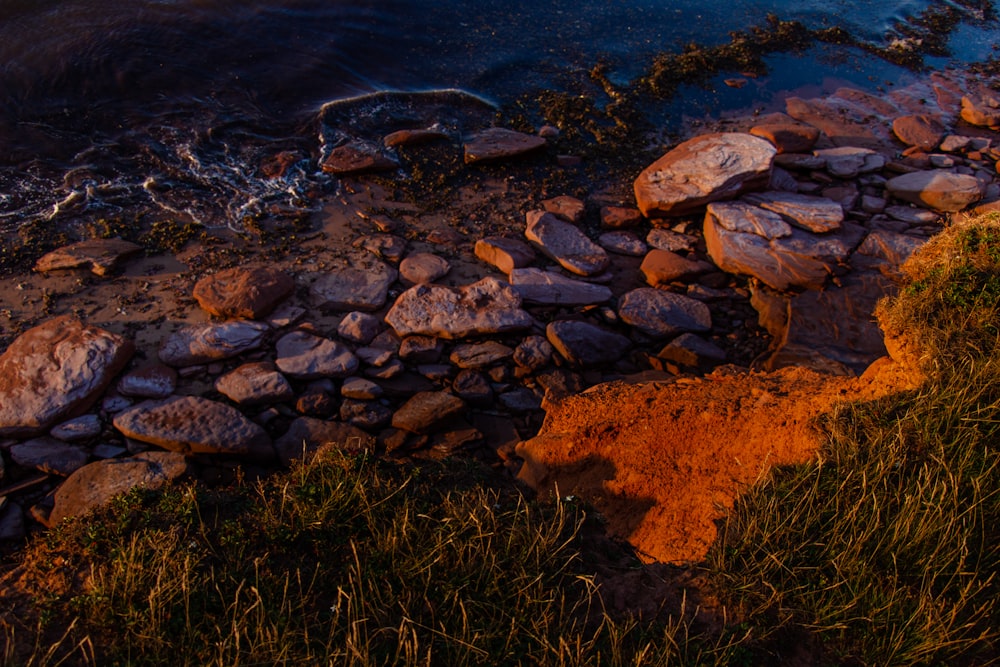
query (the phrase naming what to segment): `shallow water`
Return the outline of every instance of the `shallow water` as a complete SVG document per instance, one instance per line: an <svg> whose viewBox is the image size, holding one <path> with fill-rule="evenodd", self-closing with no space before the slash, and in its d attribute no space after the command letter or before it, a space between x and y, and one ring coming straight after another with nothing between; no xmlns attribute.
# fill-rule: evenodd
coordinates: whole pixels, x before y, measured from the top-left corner
<svg viewBox="0 0 1000 667"><path fill-rule="evenodd" d="M371 91L457 88L501 104L536 88L577 91L596 62L608 62L612 80L623 85L642 71L658 51L678 49L692 41L710 45L728 40L728 32L761 24L769 12L816 28L837 25L868 41L882 45L892 40L897 26L937 3L926 0L902 0L874 3L863 0L665 0L554 0L544 3L515 0L505 3L393 0L338 2L320 1L142 0L110 6L95 0L0 0L0 229L9 230L27 221L147 207L182 213L204 224L233 224L272 201L293 205L320 177L303 164L287 182L265 182L254 175L261 155L285 147L316 153L316 115L324 102ZM743 91L700 92L684 102L702 111L755 104L784 89L814 83L830 75L862 83L903 77L903 71L854 52L832 64L827 50L823 58L776 56L769 79ZM963 62L989 56L999 28L968 10L961 38L951 40L952 55Z"/></svg>

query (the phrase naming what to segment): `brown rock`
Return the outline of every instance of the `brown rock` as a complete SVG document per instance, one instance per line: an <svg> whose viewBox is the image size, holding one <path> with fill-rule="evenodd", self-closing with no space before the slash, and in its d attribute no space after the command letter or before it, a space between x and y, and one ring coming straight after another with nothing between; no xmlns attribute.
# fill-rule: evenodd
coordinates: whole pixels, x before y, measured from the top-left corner
<svg viewBox="0 0 1000 667"><path fill-rule="evenodd" d="M495 267L505 274L509 274L514 269L530 266L535 261L535 253L531 246L521 240L503 237L487 237L476 242L475 247L475 255L483 261Z"/></svg>
<svg viewBox="0 0 1000 667"><path fill-rule="evenodd" d="M398 163L381 152L377 147L361 141L354 141L332 149L320 164L323 171L337 175L348 175L369 172L390 170L398 167Z"/></svg>
<svg viewBox="0 0 1000 667"><path fill-rule="evenodd" d="M913 172L894 177L886 183L886 189L899 199L938 211L955 212L960 211L981 199L984 193L983 185L976 177L943 170L930 170Z"/></svg>
<svg viewBox="0 0 1000 667"><path fill-rule="evenodd" d="M394 413L391 422L393 427L415 433L424 434L432 432L444 422L462 412L465 408L464 401L451 393L442 391L436 392L421 392L414 395Z"/></svg>
<svg viewBox="0 0 1000 667"><path fill-rule="evenodd" d="M568 196L559 196L541 202L543 209L566 221L576 224L580 223L583 219L585 211L585 206L584 202L574 197Z"/></svg>
<svg viewBox="0 0 1000 667"><path fill-rule="evenodd" d="M403 337L416 334L451 339L521 330L530 327L533 321L532 317L521 308L521 298L510 286L494 278L488 277L473 284L459 288L430 285L415 286L401 294L385 317L385 321L393 328L398 336Z"/></svg>
<svg viewBox="0 0 1000 667"><path fill-rule="evenodd" d="M78 319L62 315L20 334L0 357L0 437L37 436L65 419L80 415L90 407L129 360L134 350L132 343L119 336L98 328L85 325Z"/></svg>
<svg viewBox="0 0 1000 667"><path fill-rule="evenodd" d="M503 128L490 128L473 135L464 145L465 159L466 164L497 160L516 156L536 150L544 146L547 142L544 138L526 134Z"/></svg>
<svg viewBox="0 0 1000 667"><path fill-rule="evenodd" d="M388 148L394 148L402 146L409 146L423 144L438 141L449 140L448 134L440 130L432 129L410 129L408 130L400 130L386 135L383 139L383 144Z"/></svg>
<svg viewBox="0 0 1000 667"><path fill-rule="evenodd" d="M874 132L870 114L842 101L818 99L806 100L796 97L786 99L786 111L788 115L797 120L817 128L836 146L857 146L871 148L881 148L886 144L887 138Z"/></svg>
<svg viewBox="0 0 1000 667"><path fill-rule="evenodd" d="M72 244L48 253L39 259L35 265L34 270L43 273L55 270L87 268L96 275L103 276L111 272L125 259L141 252L143 247L119 238L110 239L93 239Z"/></svg>
<svg viewBox="0 0 1000 667"><path fill-rule="evenodd" d="M703 262L693 261L672 252L657 249L653 249L647 253L640 267L641 271L645 277L647 283L653 287L679 280L689 279L712 270L712 266Z"/></svg>
<svg viewBox="0 0 1000 667"><path fill-rule="evenodd" d="M529 211L527 217L526 238L533 243L545 254L557 262L567 270L578 275L589 276L597 274L607 268L609 261L607 253L584 234L577 227L558 218L552 214L542 211Z"/></svg>
<svg viewBox="0 0 1000 667"><path fill-rule="evenodd" d="M218 378L215 383L216 390L239 405L254 405L287 401L294 398L294 391L283 375L276 370L271 362L255 362L242 365Z"/></svg>
<svg viewBox="0 0 1000 667"><path fill-rule="evenodd" d="M608 287L566 277L558 273L529 267L522 269L515 269L510 272L510 283L525 302L543 305L589 305L603 303L611 299L613 293Z"/></svg>
<svg viewBox="0 0 1000 667"><path fill-rule="evenodd" d="M399 269L400 276L404 282L411 285L416 284L432 283L447 274L452 267L445 259L430 253L415 253L405 258L401 263Z"/></svg>
<svg viewBox="0 0 1000 667"><path fill-rule="evenodd" d="M192 294L203 309L212 315L229 318L259 319L273 311L275 307L293 292L295 285L292 277L279 270L269 267L242 268L238 267L221 271L203 278L196 283Z"/></svg>
<svg viewBox="0 0 1000 667"><path fill-rule="evenodd" d="M230 358L260 347L270 330L266 324L242 320L232 320L227 322L183 327L172 334L163 342L158 354L160 361L171 366L180 367L196 365Z"/></svg>
<svg viewBox="0 0 1000 667"><path fill-rule="evenodd" d="M178 380L178 374L176 370L164 364L158 363L152 363L130 371L123 375L117 386L118 391L125 396L147 398L165 398L175 391Z"/></svg>
<svg viewBox="0 0 1000 667"><path fill-rule="evenodd" d="M990 93L980 96L966 96L961 98L961 118L972 125L986 127L995 127L1000 126L1000 99Z"/></svg>
<svg viewBox="0 0 1000 667"><path fill-rule="evenodd" d="M914 146L924 151L933 151L939 146L946 133L946 128L938 119L927 115L910 115L897 118L892 123L893 132L900 141L909 146Z"/></svg>
<svg viewBox="0 0 1000 667"><path fill-rule="evenodd" d="M642 221L642 213L637 209L628 207L606 206L601 208L600 213L601 223L603 227L615 229L638 226Z"/></svg>
<svg viewBox="0 0 1000 667"><path fill-rule="evenodd" d="M626 293L620 300L618 312L623 321L650 336L663 337L688 332L708 332L712 326L711 317L708 307L700 301L679 294L652 288L639 288Z"/></svg>
<svg viewBox="0 0 1000 667"><path fill-rule="evenodd" d="M12 446L9 451L12 460L20 466L28 468L34 468L44 473L62 476L68 476L86 464L88 459L87 451L80 447L46 437L31 440Z"/></svg>
<svg viewBox="0 0 1000 667"><path fill-rule="evenodd" d="M689 214L710 202L733 198L742 193L767 186L776 149L764 139L743 133L720 133L700 136L682 143L642 172L633 185L639 209L648 217L676 216Z"/></svg>
<svg viewBox="0 0 1000 667"><path fill-rule="evenodd" d="M558 353L571 364L581 367L599 366L620 360L631 346L631 341L626 337L584 321L563 320L549 323L546 328L546 337Z"/></svg>
<svg viewBox="0 0 1000 667"><path fill-rule="evenodd" d="M820 133L818 129L809 125L798 123L790 120L786 122L775 122L756 125L749 130L750 134L766 139L775 146L778 154L791 153L804 153L810 151L816 143Z"/></svg>
<svg viewBox="0 0 1000 667"><path fill-rule="evenodd" d="M378 310L385 304L389 287L397 278L397 271L367 252L354 252L345 257L332 260L330 269L316 280L310 288L310 298L313 306L321 309L351 311L355 310L368 311Z"/></svg>
<svg viewBox="0 0 1000 667"><path fill-rule="evenodd" d="M744 196L745 201L767 210L777 213L793 225L815 233L823 233L838 229L844 219L844 209L842 205L828 198L789 192L769 192Z"/></svg>

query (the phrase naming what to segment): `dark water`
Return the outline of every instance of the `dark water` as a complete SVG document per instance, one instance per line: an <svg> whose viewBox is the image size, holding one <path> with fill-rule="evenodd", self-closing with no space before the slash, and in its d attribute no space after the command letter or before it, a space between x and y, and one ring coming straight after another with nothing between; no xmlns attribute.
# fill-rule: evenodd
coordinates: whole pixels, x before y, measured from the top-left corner
<svg viewBox="0 0 1000 667"><path fill-rule="evenodd" d="M692 41L709 45L727 41L728 32L762 24L767 13L801 21L812 29L839 25L863 40L882 46L904 34L899 27L935 6L959 8L963 19L949 43L950 57L965 63L989 57L1000 28L986 17L993 5L985 1L972 10L954 2L835 0L579 0L478 2L395 0L341 2L327 1L138 0L112 5L94 0L0 0L0 230L8 231L31 221L149 209L175 211L208 225L238 225L243 216L257 214L266 206L301 206L303 189L329 184L304 160L283 180L258 178L260 157L284 148L314 155L318 151L317 117L324 102L376 91L422 91L454 88L500 105L539 87L570 91L586 85L586 73L597 61L609 63L612 80L623 86L641 73L657 52L675 50ZM730 91L690 101L702 107L754 104L784 88L806 85L831 74L863 84L906 76L904 71L850 49L832 65L828 57L775 55L769 80L743 92ZM478 106L477 100L452 98L451 103ZM943 65L948 57L930 59L930 65Z"/></svg>

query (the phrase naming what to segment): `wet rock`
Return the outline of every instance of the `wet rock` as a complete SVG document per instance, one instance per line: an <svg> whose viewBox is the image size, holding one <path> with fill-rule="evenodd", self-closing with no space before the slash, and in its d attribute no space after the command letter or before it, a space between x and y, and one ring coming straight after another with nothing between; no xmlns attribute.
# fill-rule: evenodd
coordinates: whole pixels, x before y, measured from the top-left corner
<svg viewBox="0 0 1000 667"><path fill-rule="evenodd" d="M255 267L253 268L232 268L204 277L197 282L193 290L193 295L203 309L212 315L229 318L260 319L268 314L294 291L295 283L290 275L270 267Z"/></svg>
<svg viewBox="0 0 1000 667"><path fill-rule="evenodd" d="M333 266L313 283L310 289L310 295L313 306L320 309L350 311L354 310L369 311L377 310L385 304L389 286L397 279L397 271L379 260L370 253L352 253L346 257L333 260Z"/></svg>
<svg viewBox="0 0 1000 667"><path fill-rule="evenodd" d="M115 416L113 425L127 437L186 455L203 454L218 454L231 455L266 461L274 457L270 438L262 428L228 405L196 396L180 396L158 401L146 401Z"/></svg>
<svg viewBox="0 0 1000 667"><path fill-rule="evenodd" d="M294 331L280 338L276 345L276 365L281 372L295 379L339 378L349 376L357 370L359 364L358 360L350 350L338 342L301 331Z"/></svg>
<svg viewBox="0 0 1000 667"><path fill-rule="evenodd" d="M972 125L994 128L1000 126L1000 99L990 93L980 96L966 96L961 99L961 118Z"/></svg>
<svg viewBox="0 0 1000 667"><path fill-rule="evenodd" d="M763 188L769 183L771 169L776 149L767 141L749 134L737 133L721 133L700 136L682 143L642 172L633 185L639 209L648 217L676 216L689 214L710 202L733 198L742 193Z"/></svg>
<svg viewBox="0 0 1000 667"><path fill-rule="evenodd" d="M450 339L462 338L475 335L486 335L520 330L530 327L533 321L530 315L521 308L521 298L512 287L492 277L487 277L473 284L459 288L430 285L412 287L400 295L385 317L386 322L402 337L413 335L427 335Z"/></svg>
<svg viewBox="0 0 1000 667"><path fill-rule="evenodd" d="M381 429L389 425L393 415L390 409L376 401L362 401L351 399L345 399L340 408L340 419L362 429L373 431Z"/></svg>
<svg viewBox="0 0 1000 667"><path fill-rule="evenodd" d="M622 358L631 346L629 338L583 321L564 320L549 323L546 328L546 337L558 353L571 364L581 367L597 366L612 363Z"/></svg>
<svg viewBox="0 0 1000 667"><path fill-rule="evenodd" d="M574 224L580 223L583 219L585 211L585 206L584 202L574 197L568 196L560 196L542 201L541 204L544 210L555 215L560 218Z"/></svg>
<svg viewBox="0 0 1000 667"><path fill-rule="evenodd" d="M860 174L878 171L886 165L887 159L881 154L868 148L853 146L843 146L835 148L825 149L814 151L815 155L825 161L827 171L833 176L846 179L856 177Z"/></svg>
<svg viewBox="0 0 1000 667"><path fill-rule="evenodd" d="M255 405L288 401L294 398L294 391L284 376L276 370L271 362L254 362L241 365L232 371L218 378L215 383L215 389L231 400L241 405Z"/></svg>
<svg viewBox="0 0 1000 667"><path fill-rule="evenodd" d="M638 209L625 207L609 206L601 207L600 214L601 223L603 227L615 229L634 227L639 225L642 221L642 214Z"/></svg>
<svg viewBox="0 0 1000 667"><path fill-rule="evenodd" d="M544 367L550 362L554 350L551 344L543 337L535 335L526 337L518 346L514 352L513 358L516 364L529 372L537 371Z"/></svg>
<svg viewBox="0 0 1000 667"><path fill-rule="evenodd" d="M534 268L523 268L510 271L510 284L525 302L542 305L587 305L603 303L611 299L612 291L606 286L569 278L558 273Z"/></svg>
<svg viewBox="0 0 1000 667"><path fill-rule="evenodd" d="M142 246L117 238L87 240L65 246L43 256L35 263L34 270L43 273L60 270L84 268L99 276L104 276L112 272L126 259L142 252Z"/></svg>
<svg viewBox="0 0 1000 667"><path fill-rule="evenodd" d="M693 250L697 242L696 238L690 235L664 229L654 228L647 234L646 241L651 247L672 252L685 251L689 251Z"/></svg>
<svg viewBox="0 0 1000 667"><path fill-rule="evenodd" d="M804 153L812 149L819 137L820 131L816 128L790 119L786 122L771 122L755 125L749 130L750 134L766 139L775 146L778 154L791 153Z"/></svg>
<svg viewBox="0 0 1000 667"><path fill-rule="evenodd" d="M604 270L609 264L607 253L599 246L594 243L575 226L543 211L532 211L527 214L526 238L537 246L541 251L570 272L585 276L592 276Z"/></svg>
<svg viewBox="0 0 1000 667"><path fill-rule="evenodd" d="M761 208L777 213L793 225L815 233L822 233L838 229L845 218L842 205L828 198L788 192L769 192L765 193L747 195L742 199Z"/></svg>
<svg viewBox="0 0 1000 667"><path fill-rule="evenodd" d="M98 328L85 325L78 319L62 315L20 334L0 357L0 437L25 437L42 434L55 424L83 413L95 402L114 377L126 365L134 350L132 343L119 336Z"/></svg>
<svg viewBox="0 0 1000 667"><path fill-rule="evenodd" d="M258 348L262 345L270 329L266 324L250 321L235 320L225 322L186 326L174 332L162 344L158 354L160 361L174 367L192 366L227 359Z"/></svg>
<svg viewBox="0 0 1000 667"><path fill-rule="evenodd" d="M704 262L691 260L672 252L656 249L652 249L646 256L641 264L640 269L648 284L654 287L667 284L679 280L687 280L712 270L713 266Z"/></svg>
<svg viewBox="0 0 1000 667"><path fill-rule="evenodd" d="M521 240L503 237L488 237L475 242L475 255L483 261L495 267L505 274L509 274L513 269L530 266L535 261L535 253L531 246Z"/></svg>
<svg viewBox="0 0 1000 667"><path fill-rule="evenodd" d="M489 128L473 135L464 145L464 152L466 164L497 160L521 155L541 148L546 145L546 140L541 137L526 134L503 128Z"/></svg>
<svg viewBox="0 0 1000 667"><path fill-rule="evenodd" d="M894 120L892 126L893 132L900 141L909 146L914 146L924 151L932 151L937 148L945 136L946 128L939 120L931 116L923 115L911 115L899 117Z"/></svg>
<svg viewBox="0 0 1000 667"><path fill-rule="evenodd" d="M131 397L152 398L165 398L170 395L176 390L179 375L175 369L161 363L151 363L125 373L118 382L117 389L121 394Z"/></svg>
<svg viewBox="0 0 1000 667"><path fill-rule="evenodd" d="M894 177L886 183L886 190L899 199L938 211L955 212L960 211L981 199L984 191L982 183L974 176L942 170L931 170L914 172Z"/></svg>
<svg viewBox="0 0 1000 667"><path fill-rule="evenodd" d="M623 321L648 335L656 337L668 336L686 332L700 332L710 330L712 325L709 309L704 303L679 294L652 288L639 288L626 293L620 300L618 313Z"/></svg>
<svg viewBox="0 0 1000 667"><path fill-rule="evenodd" d="M416 253L403 259L399 268L400 277L405 284L419 284L432 283L447 274L451 268L450 264L444 259L430 253Z"/></svg>
<svg viewBox="0 0 1000 667"><path fill-rule="evenodd" d="M392 426L412 433L425 434L430 433L437 429L442 423L459 414L465 409L465 403L458 397L448 392L442 391L434 392L421 392L413 396L396 411L392 418Z"/></svg>
<svg viewBox="0 0 1000 667"><path fill-rule="evenodd" d="M370 172L392 170L399 166L396 160L383 153L377 146L358 140L331 149L319 166L324 172L336 175L351 175Z"/></svg>
<svg viewBox="0 0 1000 667"><path fill-rule="evenodd" d="M99 436L103 430L103 425L97 414L88 414L65 421L53 427L49 432L52 437L65 442L78 442L91 440Z"/></svg>
<svg viewBox="0 0 1000 667"><path fill-rule="evenodd" d="M372 314L354 311L347 314L341 321L338 326L337 332L340 337L348 341L364 345L370 343L378 334L382 328L381 320Z"/></svg>
<svg viewBox="0 0 1000 667"><path fill-rule="evenodd" d="M290 465L292 461L301 459L305 456L331 448L349 452L372 452L375 447L375 438L353 425L335 421L323 420L310 417L300 417L292 422L285 434L275 440L274 447L278 457L283 465Z"/></svg>
<svg viewBox="0 0 1000 667"><path fill-rule="evenodd" d="M380 398L384 392L381 386L370 380L358 377L352 377L344 380L341 389L341 394L344 398L360 400L372 400Z"/></svg>
<svg viewBox="0 0 1000 667"><path fill-rule="evenodd" d="M54 505L46 520L46 525L51 528L66 518L81 515L105 504L115 496L137 487L156 490L189 474L188 463L183 455L171 452L146 452L132 458L103 460L84 466L71 475L54 493Z"/></svg>
<svg viewBox="0 0 1000 667"><path fill-rule="evenodd" d="M11 459L20 466L27 468L33 468L41 472L65 477L87 464L88 454L83 448L52 438L44 437L26 441L11 447L9 451Z"/></svg>
<svg viewBox="0 0 1000 667"><path fill-rule="evenodd" d="M796 97L791 97L785 100L787 114L796 120L815 127L828 137L835 146L857 146L869 148L879 148L885 144L885 138L875 132L869 111L832 99L816 99L806 100Z"/></svg>
<svg viewBox="0 0 1000 667"><path fill-rule="evenodd" d="M450 362L462 369L475 368L482 368L509 358L513 355L514 349L495 341L488 341L481 343L457 345L450 355Z"/></svg>

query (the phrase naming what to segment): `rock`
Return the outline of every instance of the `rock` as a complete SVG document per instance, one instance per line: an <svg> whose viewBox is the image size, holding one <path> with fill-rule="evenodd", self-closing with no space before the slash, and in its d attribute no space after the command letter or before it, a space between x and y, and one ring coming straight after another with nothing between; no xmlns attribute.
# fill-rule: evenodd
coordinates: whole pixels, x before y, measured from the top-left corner
<svg viewBox="0 0 1000 667"><path fill-rule="evenodd" d="M1000 125L1000 99L990 94L980 96L966 96L961 98L961 118L972 125L995 128Z"/></svg>
<svg viewBox="0 0 1000 667"><path fill-rule="evenodd" d="M337 333L343 339L363 345L370 343L378 334L382 327L380 319L370 314L354 311L345 316L338 325Z"/></svg>
<svg viewBox="0 0 1000 667"><path fill-rule="evenodd" d="M535 253L531 246L521 240L503 237L487 237L476 242L475 247L475 255L483 261L495 267L505 274L509 274L513 269L530 266L535 261Z"/></svg>
<svg viewBox="0 0 1000 667"><path fill-rule="evenodd" d="M776 155L774 162L777 167L801 171L810 171L822 169L826 167L827 161L822 157L810 154L787 153Z"/></svg>
<svg viewBox="0 0 1000 667"><path fill-rule="evenodd" d="M544 210L555 215L560 218L574 224L580 223L583 219L585 211L585 206L584 202L574 197L568 196L560 196L542 201L541 204Z"/></svg>
<svg viewBox="0 0 1000 667"><path fill-rule="evenodd" d="M300 459L304 456L331 448L349 452L372 452L375 447L375 439L369 434L354 426L340 422L316 419L309 417L300 417L293 421L287 432L275 441L274 448L282 464L288 466L292 461Z"/></svg>
<svg viewBox="0 0 1000 667"><path fill-rule="evenodd" d="M868 234L864 241L857 249L856 254L877 260L877 266L882 273L888 276L902 277L900 266L920 247L925 243L928 239L882 230L874 230Z"/></svg>
<svg viewBox="0 0 1000 667"><path fill-rule="evenodd" d="M493 392L487 379L482 373L471 369L466 369L459 372L452 383L451 389L459 398L468 403L483 406L489 406L493 398Z"/></svg>
<svg viewBox="0 0 1000 667"><path fill-rule="evenodd" d="M410 146L451 139L448 134L440 130L432 128L426 129L409 129L396 131L386 135L383 139L383 145L388 148L394 148L402 146Z"/></svg>
<svg viewBox="0 0 1000 667"><path fill-rule="evenodd" d="M885 144L885 139L874 131L870 112L862 110L844 102L831 99L818 99L806 100L796 97L786 98L786 113L794 119L817 128L830 139L835 146L857 146L869 148L879 148Z"/></svg>
<svg viewBox="0 0 1000 667"><path fill-rule="evenodd" d="M465 409L465 403L460 398L446 391L431 391L416 393L394 413L391 423L393 427L414 433L423 434L434 432L442 423L459 414Z"/></svg>
<svg viewBox="0 0 1000 667"><path fill-rule="evenodd" d="M55 424L83 413L92 405L129 360L134 350L132 343L121 337L99 328L85 325L79 320L70 316L60 316L28 330L16 338L0 357L0 437L28 437L42 434Z"/></svg>
<svg viewBox="0 0 1000 667"><path fill-rule="evenodd" d="M648 250L648 245L632 232L626 231L614 231L601 234L598 238L598 244L610 252L630 256L643 256Z"/></svg>
<svg viewBox="0 0 1000 667"><path fill-rule="evenodd" d="M654 287L680 280L687 280L712 270L712 265L702 262L691 260L672 252L656 249L652 249L645 257L640 268L648 284Z"/></svg>
<svg viewBox="0 0 1000 667"><path fill-rule="evenodd" d="M581 367L597 366L612 363L620 359L631 346L631 341L626 337L583 321L563 320L549 323L546 328L546 337L558 353L571 364Z"/></svg>
<svg viewBox="0 0 1000 667"><path fill-rule="evenodd" d="M266 324L242 320L226 321L228 322L185 326L171 334L162 344L158 355L161 362L174 367L192 366L227 359L260 347L270 330Z"/></svg>
<svg viewBox="0 0 1000 667"><path fill-rule="evenodd" d="M219 402L195 396L180 396L158 401L146 401L115 416L113 425L128 438L156 445L165 449L186 455L203 454L219 454L246 457L260 461L270 460L274 454L270 439L265 431L234 408Z"/></svg>
<svg viewBox="0 0 1000 667"><path fill-rule="evenodd" d="M94 414L87 414L76 418L65 421L52 428L49 433L52 437L65 442L78 442L91 440L99 436L103 430L103 425L98 415Z"/></svg>
<svg viewBox="0 0 1000 667"><path fill-rule="evenodd" d="M532 268L523 268L510 271L510 284L525 302L542 305L589 305L607 302L612 298L612 292L608 287L569 278L555 272Z"/></svg>
<svg viewBox="0 0 1000 667"><path fill-rule="evenodd" d="M147 398L165 398L170 395L176 390L179 375L175 369L161 363L151 363L130 371L123 375L117 384L117 390L125 396Z"/></svg>
<svg viewBox="0 0 1000 667"><path fill-rule="evenodd" d="M215 274L206 276L197 282L193 291L193 295L203 309L212 315L229 318L260 319L268 314L294 291L295 283L291 276L271 267L238 268L222 270Z"/></svg>
<svg viewBox="0 0 1000 667"><path fill-rule="evenodd" d="M575 226L543 211L530 211L527 216L526 238L533 243L544 253L570 272L585 276L595 275L607 268L609 261L607 254L602 248L594 243Z"/></svg>
<svg viewBox="0 0 1000 667"><path fill-rule="evenodd" d="M146 452L132 458L103 460L84 466L71 475L54 493L54 506L46 520L46 525L51 528L66 518L81 515L105 504L114 497L137 487L152 490L158 489L189 474L188 463L183 455L171 452Z"/></svg>
<svg viewBox="0 0 1000 667"><path fill-rule="evenodd" d="M791 120L787 122L778 122L764 123L751 127L749 133L767 140L775 146L778 154L793 153L804 153L812 149L819 137L820 132L817 128L801 123L797 123Z"/></svg>
<svg viewBox="0 0 1000 667"><path fill-rule="evenodd" d="M215 390L240 405L254 405L285 402L294 398L294 391L284 376L276 370L271 362L254 362L241 365L232 371L218 378L215 383Z"/></svg>
<svg viewBox="0 0 1000 667"><path fill-rule="evenodd" d="M843 146L834 148L813 151L815 155L825 160L827 172L836 177L847 179L856 177L860 174L877 171L883 168L887 161L883 155L869 148L853 146Z"/></svg>
<svg viewBox="0 0 1000 667"><path fill-rule="evenodd" d="M123 260L142 252L142 246L117 238L96 239L77 242L48 253L40 258L33 267L35 271L43 273L56 270L86 268L96 275L104 276L112 272Z"/></svg>
<svg viewBox="0 0 1000 667"><path fill-rule="evenodd" d="M399 355L402 360L412 364L421 364L436 363L440 358L444 350L444 343L436 337L418 335L405 337L400 345Z"/></svg>
<svg viewBox="0 0 1000 667"><path fill-rule="evenodd" d="M697 239L692 236L665 229L654 228L647 234L646 241L651 247L671 252L686 251L690 251L694 249Z"/></svg>
<svg viewBox="0 0 1000 667"><path fill-rule="evenodd" d="M733 198L745 192L763 188L769 182L771 169L776 149L768 141L752 135L740 133L718 133L699 136L680 144L641 173L633 185L639 209L648 217L677 216L689 214L710 202Z"/></svg>
<svg viewBox="0 0 1000 667"><path fill-rule="evenodd" d="M800 184L792 174L779 166L772 167L772 175L769 184L769 190L794 193L800 190Z"/></svg>
<svg viewBox="0 0 1000 667"><path fill-rule="evenodd" d="M513 358L516 364L529 372L533 372L539 370L550 363L554 350L551 344L543 337L535 335L526 337L518 346L514 352Z"/></svg>
<svg viewBox="0 0 1000 667"><path fill-rule="evenodd" d="M370 172L391 170L398 167L397 161L384 154L378 147L363 141L357 140L331 149L319 166L324 172L336 175L350 175Z"/></svg>
<svg viewBox="0 0 1000 667"><path fill-rule="evenodd" d="M844 219L844 209L840 204L828 198L788 192L770 192L747 195L742 199L764 209L777 213L793 225L815 233L823 233L838 229Z"/></svg>
<svg viewBox="0 0 1000 667"><path fill-rule="evenodd" d="M609 206L601 207L600 214L601 223L603 227L615 229L638 226L642 221L642 214L638 209L625 207Z"/></svg>
<svg viewBox="0 0 1000 667"><path fill-rule="evenodd" d="M313 306L320 309L350 311L354 310L369 311L378 310L385 304L389 286L397 279L397 271L379 260L370 253L350 253L347 257L333 260L333 267L314 282L310 289L310 295Z"/></svg>
<svg viewBox="0 0 1000 667"><path fill-rule="evenodd" d="M983 186L976 177L943 170L930 170L913 172L894 177L886 183L886 190L899 199L938 211L951 212L960 211L981 199L984 191Z"/></svg>
<svg viewBox="0 0 1000 667"><path fill-rule="evenodd" d="M945 136L946 128L939 120L931 116L922 114L897 117L892 124L893 132L900 141L909 146L914 146L924 151L932 151L937 148Z"/></svg>
<svg viewBox="0 0 1000 667"><path fill-rule="evenodd" d="M751 234L770 240L791 236L793 231L780 215L745 202L726 202L709 205L707 211L706 220L710 216L728 231Z"/></svg>
<svg viewBox="0 0 1000 667"><path fill-rule="evenodd" d="M295 411L302 415L323 419L327 419L336 415L340 407L335 396L328 389L317 387L311 387L300 393L295 403Z"/></svg>
<svg viewBox="0 0 1000 667"><path fill-rule="evenodd" d="M388 426L392 418L392 411L385 406L375 401L361 401L350 399L344 399L340 409L340 419L360 428L374 431Z"/></svg>
<svg viewBox="0 0 1000 667"><path fill-rule="evenodd" d="M710 330L712 325L709 309L704 303L679 294L652 288L638 288L627 293L620 299L618 314L624 322L653 337L662 337L687 332L701 332Z"/></svg>
<svg viewBox="0 0 1000 667"><path fill-rule="evenodd" d="M726 358L726 352L716 345L692 333L685 333L673 340L661 349L657 357L664 360L674 362L686 367L700 368L724 362Z"/></svg>
<svg viewBox="0 0 1000 667"><path fill-rule="evenodd" d="M451 363L463 369L474 369L486 367L511 357L515 351L511 348L496 341L488 341L481 343L457 345L450 355Z"/></svg>
<svg viewBox="0 0 1000 667"><path fill-rule="evenodd" d="M430 253L416 253L403 259L398 270L403 282L407 284L417 284L432 283L447 274L450 270L451 266L446 260Z"/></svg>
<svg viewBox="0 0 1000 667"><path fill-rule="evenodd" d="M527 387L519 386L511 389L502 393L498 396L498 400L503 407L513 413L523 413L542 409L542 397Z"/></svg>
<svg viewBox="0 0 1000 667"><path fill-rule="evenodd" d="M372 400L380 398L384 392L380 385L370 380L358 377L352 377L344 380L341 389L341 394L344 398L360 400Z"/></svg>
<svg viewBox="0 0 1000 667"><path fill-rule="evenodd" d="M302 331L293 331L279 339L276 345L276 365L281 372L295 379L343 378L353 374L359 366L358 360L350 350L338 342Z"/></svg>
<svg viewBox="0 0 1000 667"><path fill-rule="evenodd" d="M18 504L12 502L0 503L0 541L19 541L23 539L26 533L25 526L24 514L21 508Z"/></svg>
<svg viewBox="0 0 1000 667"><path fill-rule="evenodd" d="M931 224L938 222L941 218L940 214L921 208L914 208L910 206L887 206L884 212L894 219L904 222L912 226Z"/></svg>
<svg viewBox="0 0 1000 667"><path fill-rule="evenodd" d="M62 476L68 476L86 464L88 459L88 454L83 448L51 438L44 437L26 441L11 447L9 451L12 460L20 466L27 468L34 468L44 473Z"/></svg>
<svg viewBox="0 0 1000 667"><path fill-rule="evenodd" d="M426 335L454 339L477 335L488 335L520 330L530 327L533 321L531 316L521 308L521 298L511 286L491 277L487 277L473 284L458 288L430 285L423 285L412 287L399 296L385 317L386 321L400 337L412 335Z"/></svg>
<svg viewBox="0 0 1000 667"><path fill-rule="evenodd" d="M408 245L405 239L393 234L381 233L361 236L352 243L353 247L362 249L393 264L398 264L405 255ZM347 257L346 266L353 266L358 260L357 256ZM436 244L440 242L431 239L428 234L427 242ZM340 267L344 266L344 262L340 262Z"/></svg>
<svg viewBox="0 0 1000 667"><path fill-rule="evenodd" d="M538 149L546 145L546 140L541 137L526 134L503 128L489 128L473 135L464 145L465 160L466 164L497 160L521 155Z"/></svg>

